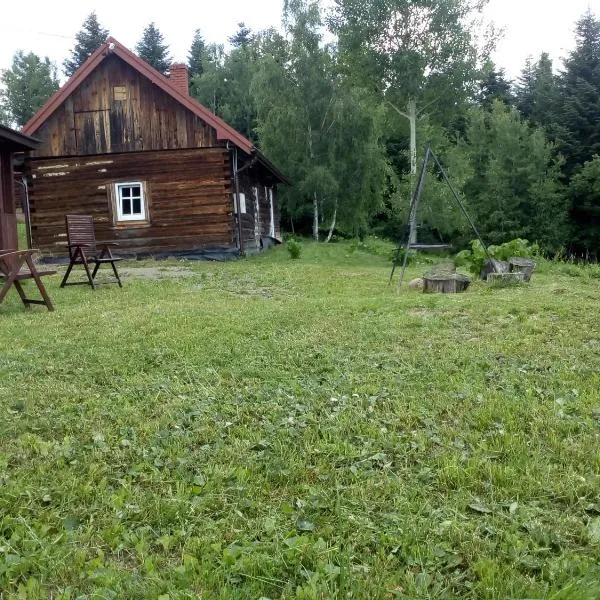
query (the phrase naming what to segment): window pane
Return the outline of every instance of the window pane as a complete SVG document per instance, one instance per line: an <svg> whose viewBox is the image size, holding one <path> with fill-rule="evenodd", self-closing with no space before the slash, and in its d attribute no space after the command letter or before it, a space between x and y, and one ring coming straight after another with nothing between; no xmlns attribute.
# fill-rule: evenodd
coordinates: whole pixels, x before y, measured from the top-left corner
<svg viewBox="0 0 600 600"><path fill-rule="evenodd" d="M129 187L121 187L120 189L121 197L126 198L130 197L131 195L131 188Z"/></svg>
<svg viewBox="0 0 600 600"><path fill-rule="evenodd" d="M133 198L132 200L133 208L132 213L140 215L142 211L141 206L141 198L137 197L139 198Z"/></svg>
<svg viewBox="0 0 600 600"><path fill-rule="evenodd" d="M141 187L139 186L134 186L130 188L132 196L141 196Z"/></svg>
<svg viewBox="0 0 600 600"><path fill-rule="evenodd" d="M122 214L125 215L131 215L131 200L128 198L123 198L122 201Z"/></svg>

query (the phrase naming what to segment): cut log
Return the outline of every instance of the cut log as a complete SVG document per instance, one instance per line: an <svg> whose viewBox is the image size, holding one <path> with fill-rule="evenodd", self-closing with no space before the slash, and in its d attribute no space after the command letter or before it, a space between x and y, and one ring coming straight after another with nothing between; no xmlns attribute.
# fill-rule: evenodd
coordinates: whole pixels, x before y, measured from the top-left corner
<svg viewBox="0 0 600 600"><path fill-rule="evenodd" d="M409 284L409 288L413 290L419 290L419 291L424 289L424 279L422 278L417 278L412 280Z"/></svg>
<svg viewBox="0 0 600 600"><path fill-rule="evenodd" d="M527 282L531 280L532 275L536 268L536 261L519 257L514 257L510 259L510 272L519 273L523 273Z"/></svg>
<svg viewBox="0 0 600 600"><path fill-rule="evenodd" d="M471 283L471 279L467 276L456 273L443 273L439 274L428 274L424 276L424 293L462 293L466 291Z"/></svg>
<svg viewBox="0 0 600 600"><path fill-rule="evenodd" d="M481 280L487 281L489 273L506 273L510 272L510 264L507 262L491 259L493 260L487 260L481 273Z"/></svg>
<svg viewBox="0 0 600 600"><path fill-rule="evenodd" d="M519 284L525 281L525 273L510 272L508 273L489 273L487 280L490 285L494 287L506 287Z"/></svg>

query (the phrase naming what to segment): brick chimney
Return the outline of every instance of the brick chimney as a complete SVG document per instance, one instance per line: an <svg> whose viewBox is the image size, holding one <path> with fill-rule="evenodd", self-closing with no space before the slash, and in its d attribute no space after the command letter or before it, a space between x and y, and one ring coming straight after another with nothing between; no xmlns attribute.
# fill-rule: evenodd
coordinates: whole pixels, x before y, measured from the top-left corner
<svg viewBox="0 0 600 600"><path fill-rule="evenodd" d="M189 93L188 66L183 63L173 63L169 69L169 78L172 84L178 91L187 96Z"/></svg>

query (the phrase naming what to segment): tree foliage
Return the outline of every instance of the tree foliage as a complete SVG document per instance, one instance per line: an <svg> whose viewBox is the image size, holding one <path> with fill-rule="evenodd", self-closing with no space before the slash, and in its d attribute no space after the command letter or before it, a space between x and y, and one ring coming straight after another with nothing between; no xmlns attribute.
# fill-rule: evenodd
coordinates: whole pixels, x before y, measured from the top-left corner
<svg viewBox="0 0 600 600"><path fill-rule="evenodd" d="M532 130L515 109L496 100L489 111L478 109L471 109L467 145L467 151L474 170L473 176L465 183L464 190L481 230L489 242L496 244L516 238L528 239L539 243L549 250L557 250L566 240L568 207L566 196L560 182L561 159L556 156L555 149L547 140L542 128Z"/></svg>
<svg viewBox="0 0 600 600"><path fill-rule="evenodd" d="M59 87L56 68L47 57L42 58L31 52L26 54L22 51L17 51L13 58L11 68L3 72L0 79L4 87L1 99L6 121L21 127L33 116Z"/></svg>
<svg viewBox="0 0 600 600"><path fill-rule="evenodd" d="M196 29L188 55L188 64L189 74L191 78L201 76L204 72L208 60L207 47L200 29Z"/></svg>
<svg viewBox="0 0 600 600"><path fill-rule="evenodd" d="M169 51L169 46L165 43L164 36L153 21L144 30L141 39L136 46L136 52L138 56L155 69L162 74L166 74L171 64L172 60Z"/></svg>
<svg viewBox="0 0 600 600"><path fill-rule="evenodd" d="M102 27L94 10L84 21L81 30L75 35L76 43L74 47L71 51L71 56L63 64L65 75L69 77L73 75L78 68L105 42L108 36L108 30Z"/></svg>

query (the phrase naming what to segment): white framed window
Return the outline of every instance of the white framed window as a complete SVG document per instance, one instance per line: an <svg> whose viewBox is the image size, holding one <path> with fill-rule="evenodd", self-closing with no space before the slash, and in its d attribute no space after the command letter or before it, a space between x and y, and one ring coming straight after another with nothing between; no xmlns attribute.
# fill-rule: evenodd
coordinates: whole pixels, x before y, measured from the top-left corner
<svg viewBox="0 0 600 600"><path fill-rule="evenodd" d="M246 214L246 197L244 193L240 193L239 196L240 204L240 208L241 210L239 212L242 214ZM238 209L236 198L236 194L233 194L235 212L238 213Z"/></svg>
<svg viewBox="0 0 600 600"><path fill-rule="evenodd" d="M144 185L140 182L127 182L125 183L119 183L115 184L115 193L117 213L117 221L141 221L146 220L146 207L144 193Z"/></svg>

